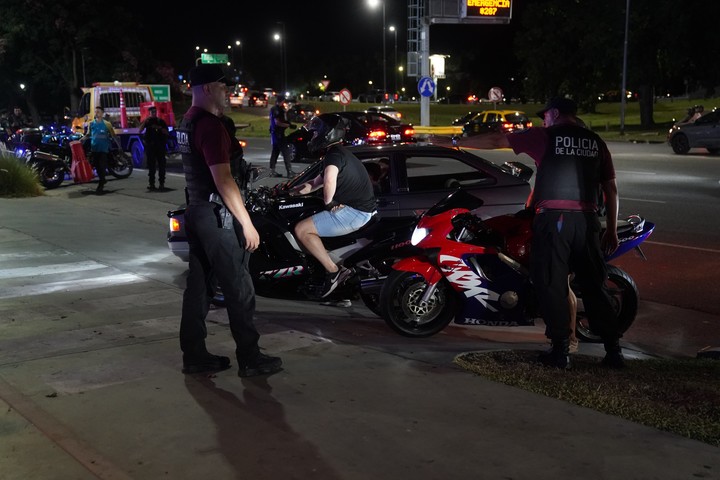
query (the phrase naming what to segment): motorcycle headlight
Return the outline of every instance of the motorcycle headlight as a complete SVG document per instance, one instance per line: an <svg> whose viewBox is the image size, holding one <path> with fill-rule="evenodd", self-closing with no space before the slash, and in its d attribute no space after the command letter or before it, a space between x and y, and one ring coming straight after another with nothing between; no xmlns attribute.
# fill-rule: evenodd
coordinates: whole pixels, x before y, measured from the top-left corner
<svg viewBox="0 0 720 480"><path fill-rule="evenodd" d="M423 228L418 228L416 227L413 232L413 233L411 237L411 243L413 246L417 246L429 233L429 229Z"/></svg>

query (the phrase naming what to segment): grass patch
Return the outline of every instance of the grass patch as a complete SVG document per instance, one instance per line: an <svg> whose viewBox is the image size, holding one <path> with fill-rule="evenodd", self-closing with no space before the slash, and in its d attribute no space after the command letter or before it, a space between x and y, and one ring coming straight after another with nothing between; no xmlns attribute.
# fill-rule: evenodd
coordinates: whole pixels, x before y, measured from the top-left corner
<svg viewBox="0 0 720 480"><path fill-rule="evenodd" d="M0 150L0 197L11 198L31 197L44 195L44 190L39 181L37 173L19 160L13 154Z"/></svg>
<svg viewBox="0 0 720 480"><path fill-rule="evenodd" d="M543 366L536 362L538 351L495 351L464 353L453 361L462 368L491 380L589 408L648 426L720 447L720 362L712 359L672 359L626 360L627 368L613 371L600 365L600 358L583 355L573 355L573 368L569 371L561 371Z"/></svg>

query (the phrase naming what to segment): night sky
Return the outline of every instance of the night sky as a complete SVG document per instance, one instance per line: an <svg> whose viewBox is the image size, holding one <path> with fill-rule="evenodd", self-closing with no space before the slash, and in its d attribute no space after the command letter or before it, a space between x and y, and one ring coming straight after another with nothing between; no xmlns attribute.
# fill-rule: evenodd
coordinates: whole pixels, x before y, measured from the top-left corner
<svg viewBox="0 0 720 480"><path fill-rule="evenodd" d="M273 33L282 31L284 21L286 37L286 53L289 85L325 75L331 79L330 90L367 84L367 79L372 79L377 86L382 86L382 7L371 9L366 0L306 0L302 2L235 2L219 1L197 4L191 9L185 9L176 4L166 4L147 7L156 10L145 19L155 27L146 29L147 40L156 58L170 61L179 74L185 73L194 65L196 44L212 53L229 53L227 46L240 39L243 48L234 49L235 63L239 65L242 59L245 74L260 86L280 87L280 44L272 39ZM519 4L516 0L511 25L435 25L430 28L430 53L452 55L448 62L459 61L462 52L473 52L482 61L472 62L473 74L500 77L506 76L505 67L510 61ZM408 12L407 0L386 0L386 27L393 25L397 27L398 63L404 63L407 40L406 28ZM394 34L388 31L386 41L388 88L392 88L391 76L394 71ZM358 79L358 71L366 78ZM405 82L414 85L414 79Z"/></svg>

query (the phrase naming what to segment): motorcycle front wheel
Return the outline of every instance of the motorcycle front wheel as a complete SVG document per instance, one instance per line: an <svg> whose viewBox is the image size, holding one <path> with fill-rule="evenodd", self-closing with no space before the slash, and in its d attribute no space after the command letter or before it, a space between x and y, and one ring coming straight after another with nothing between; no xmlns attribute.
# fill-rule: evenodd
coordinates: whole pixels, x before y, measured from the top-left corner
<svg viewBox="0 0 720 480"><path fill-rule="evenodd" d="M129 154L125 152L112 152L108 161L108 170L110 174L119 179L124 179L129 177L133 170L133 164Z"/></svg>
<svg viewBox="0 0 720 480"><path fill-rule="evenodd" d="M630 328L636 317L639 299L639 295L637 287L633 279L625 272L621 269L612 265L608 265L608 276L607 283L612 299L615 312L618 316L619 328L619 333L623 334ZM576 291L578 301L576 323L576 336L581 340L585 342L596 343L602 343L602 338L591 330L582 299L582 293Z"/></svg>
<svg viewBox="0 0 720 480"><path fill-rule="evenodd" d="M411 272L394 271L385 281L380 296L380 309L381 315L389 327L402 336L419 338L432 336L444 329L454 318L457 306L456 296L449 283L443 279L437 286L436 290L427 302L421 302L424 293L429 285L422 276Z"/></svg>

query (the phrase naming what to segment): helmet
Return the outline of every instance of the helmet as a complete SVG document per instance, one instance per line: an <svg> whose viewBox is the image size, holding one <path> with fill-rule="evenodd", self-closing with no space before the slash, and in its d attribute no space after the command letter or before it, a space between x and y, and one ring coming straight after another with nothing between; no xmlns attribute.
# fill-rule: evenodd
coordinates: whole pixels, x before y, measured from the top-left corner
<svg viewBox="0 0 720 480"><path fill-rule="evenodd" d="M349 127L349 120L337 114L323 114L312 118L306 127L309 132L314 132L308 144L308 149L310 153L316 153L326 149L333 145L342 142Z"/></svg>

